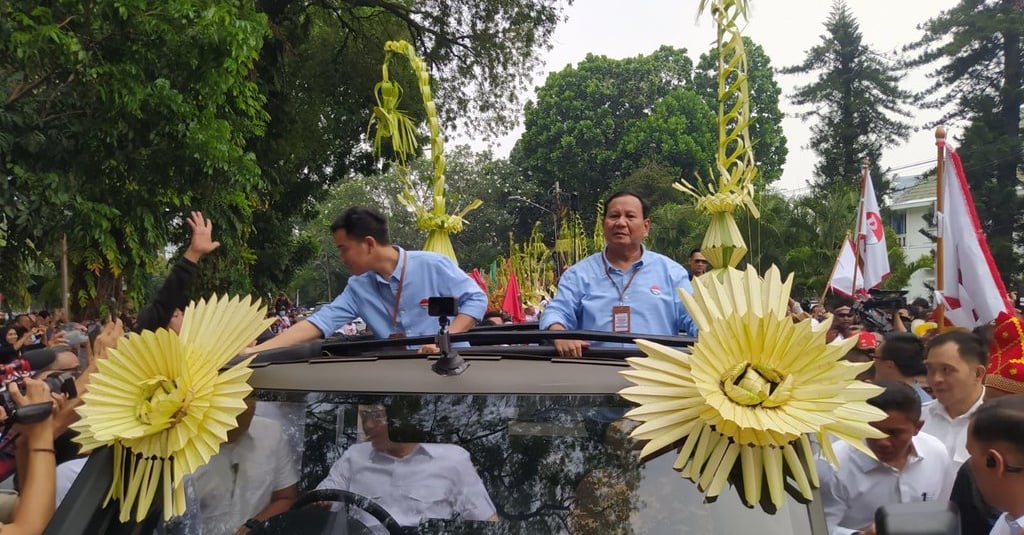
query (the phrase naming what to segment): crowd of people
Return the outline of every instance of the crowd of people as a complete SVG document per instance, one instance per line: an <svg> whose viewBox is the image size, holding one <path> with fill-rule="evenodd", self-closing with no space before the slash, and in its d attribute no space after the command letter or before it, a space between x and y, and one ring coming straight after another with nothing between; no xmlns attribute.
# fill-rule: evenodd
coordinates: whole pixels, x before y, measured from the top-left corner
<svg viewBox="0 0 1024 535"><path fill-rule="evenodd" d="M866 440L873 457L840 443L833 446L840 463L837 470L822 465L822 497L831 534L873 534L875 509L891 503L952 500L959 506L964 533L1018 533L1024 512L1024 368L1024 333L1018 313L974 332L938 328L927 301L919 300L882 312L849 302L803 306L791 300L793 321L831 322L825 341L858 339L846 359L874 363L860 378L881 385L883 393L868 401L887 415L874 425L888 437ZM397 338L435 334L439 325L424 306L430 296L454 296L459 309L449 328L455 334L481 324L499 324L508 321L500 312L486 310L487 299L482 289L450 259L438 254L404 249L390 242L386 218L370 208L353 207L337 218L330 228L342 262L352 275L340 296L308 316L282 292L272 301L268 313L281 318L281 327L243 351L250 353L328 337L359 321L373 338ZM686 267L643 246L650 227L647 203L635 193L619 192L605 200L603 224L606 248L568 268L560 279L557 292L542 310L531 310L541 329L697 336L697 328L675 290L692 291L690 278L704 276L710 265L699 249L692 250ZM27 378L25 395L9 385L18 404L53 403L52 415L40 421L15 423L0 439L0 472L28 474L19 480L21 495L4 529L14 533L38 533L85 463L68 440L78 401L41 391L40 382ZM296 497L297 474L273 423L252 414L252 402L219 454L191 480L205 500L222 495L229 474L235 486L242 466L253 465L252 472L267 475L239 495L243 504L205 506L210 517L202 520L224 533L240 533L289 507ZM85 326L65 321L61 312L18 315L5 327L0 356L4 364L44 347L56 355L47 369L75 372L82 392L96 363L123 334L122 322L114 317L90 343ZM219 248L212 236L212 223L195 211L187 220L193 232L189 246L154 299L140 311L134 329L179 329L200 258ZM560 357L582 358L590 342L561 338L553 343ZM494 508L486 499L466 503L466 510L482 519L493 518ZM387 451L398 460L423 451L439 456L440 449L406 447ZM413 348L422 353L437 353L438 347L428 344Z"/></svg>

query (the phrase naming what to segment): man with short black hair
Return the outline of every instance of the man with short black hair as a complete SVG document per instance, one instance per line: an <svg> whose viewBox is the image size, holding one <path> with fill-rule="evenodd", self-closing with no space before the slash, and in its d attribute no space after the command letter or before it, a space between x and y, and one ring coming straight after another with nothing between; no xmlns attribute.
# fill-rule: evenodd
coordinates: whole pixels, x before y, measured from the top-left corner
<svg viewBox="0 0 1024 535"><path fill-rule="evenodd" d="M970 422L966 447L970 455L968 463L978 489L987 502L1003 513L992 528L990 535L1021 535L1024 522L1024 396L1014 395L1001 397L988 402L977 409Z"/></svg>
<svg viewBox="0 0 1024 535"><path fill-rule="evenodd" d="M984 398L986 403L1003 396L1020 396L1024 393L1024 329L1019 319L1005 312L998 316L990 333L989 353L987 371L984 381L985 389ZM960 512L961 533L988 533L997 522L1001 512L985 501L975 481L969 461L961 467L954 482L951 498Z"/></svg>
<svg viewBox="0 0 1024 535"><path fill-rule="evenodd" d="M451 296L456 298L458 311L449 328L451 333L465 332L483 318L488 299L478 285L448 257L433 252L409 251L390 244L386 218L371 208L351 207L333 222L331 230L343 266L352 273L344 290L334 301L318 310L305 321L299 322L277 336L248 350L252 352L295 345L331 335L350 321L361 316L376 338L397 338L435 334L438 330L438 320L427 313L428 297ZM420 353L437 352L437 347L430 343L419 347Z"/></svg>
<svg viewBox="0 0 1024 535"><path fill-rule="evenodd" d="M705 273L710 266L710 263L702 253L700 248L698 247L691 250L688 258L690 279L694 278Z"/></svg>
<svg viewBox="0 0 1024 535"><path fill-rule="evenodd" d="M927 370L929 384L936 399L924 406L923 417L925 422L923 430L943 441L957 467L969 457L966 449L967 429L970 418L982 403L985 390L983 383L988 355L984 343L977 335L962 331L950 331L938 335L929 342L926 348L925 366Z"/></svg>
<svg viewBox="0 0 1024 535"><path fill-rule="evenodd" d="M929 402L933 399L918 383L916 378L928 374L924 364L924 345L920 338L910 333L892 332L885 335L882 344L877 348L874 357L874 379L879 382L883 381L902 382L907 384L913 388L923 402Z"/></svg>
<svg viewBox="0 0 1024 535"><path fill-rule="evenodd" d="M677 335L681 332L696 337L697 327L679 296L678 290L693 292L686 269L670 258L647 249L643 244L650 230L649 204L637 194L621 190L608 197L604 204L602 224L605 241L604 249L574 264L559 280L557 292L540 316L540 328L554 330L592 330L634 335ZM562 358L580 358L587 347L611 347L615 342L595 342L573 339L554 340L556 350Z"/></svg>
<svg viewBox="0 0 1024 535"><path fill-rule="evenodd" d="M830 534L835 535L863 534L874 535L873 516L878 507L895 503L948 500L952 480L952 465L943 445L938 439L920 431L922 426L920 400L910 386L901 382L883 382L884 391L867 402L887 413L886 419L870 424L890 436L880 439L865 439L866 444L876 459L840 440L834 446L838 467L836 473L822 477L822 498Z"/></svg>

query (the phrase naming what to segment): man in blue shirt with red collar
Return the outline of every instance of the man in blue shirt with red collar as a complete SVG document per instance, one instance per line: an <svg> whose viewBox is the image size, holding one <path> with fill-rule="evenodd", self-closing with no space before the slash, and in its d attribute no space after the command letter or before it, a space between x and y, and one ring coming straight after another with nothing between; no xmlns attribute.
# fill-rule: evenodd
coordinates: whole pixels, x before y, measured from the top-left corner
<svg viewBox="0 0 1024 535"><path fill-rule="evenodd" d="M638 195L628 192L617 192L605 202L603 229L606 245L604 251L589 256L566 271L560 279L557 292L542 314L539 328L555 330L589 330L659 335L697 334L697 327L690 317L677 292L677 287L692 293L688 273L679 263L643 247L643 241L650 231L649 207ZM561 357L582 357L582 349L592 344L579 340L557 340L554 344ZM610 345L596 341L593 345Z"/></svg>
<svg viewBox="0 0 1024 535"><path fill-rule="evenodd" d="M377 338L395 338L436 334L439 320L427 314L427 298L434 296L451 296L456 298L459 312L448 329L453 333L463 332L475 325L484 315L487 299L480 287L447 256L423 251L409 251L390 244L386 219L375 210L353 206L335 220L331 229L343 265L352 274L344 291L332 302L277 336L253 348L249 352L291 346L328 336L357 317L361 317ZM437 352L436 346L430 344L419 347L421 353Z"/></svg>

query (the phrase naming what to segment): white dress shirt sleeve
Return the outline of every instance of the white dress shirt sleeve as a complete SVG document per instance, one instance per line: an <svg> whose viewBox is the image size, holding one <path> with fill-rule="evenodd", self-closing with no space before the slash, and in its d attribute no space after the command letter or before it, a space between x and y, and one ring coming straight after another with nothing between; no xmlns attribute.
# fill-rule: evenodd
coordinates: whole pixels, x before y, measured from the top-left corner
<svg viewBox="0 0 1024 535"><path fill-rule="evenodd" d="M847 512L849 498L848 490L840 479L835 473L831 473L821 479L821 497L830 535L850 535L860 530L852 529L838 525Z"/></svg>
<svg viewBox="0 0 1024 535"><path fill-rule="evenodd" d="M346 450L343 454L331 467L327 476L317 485L316 489L335 489L348 490L351 477L351 461L349 451L351 450Z"/></svg>
<svg viewBox="0 0 1024 535"><path fill-rule="evenodd" d="M295 457L290 450L288 442L282 432L276 437L274 481L273 491L277 491L288 487L297 484L299 479Z"/></svg>
<svg viewBox="0 0 1024 535"><path fill-rule="evenodd" d="M455 465L458 471L459 491L456 501L456 511L465 519L478 521L487 520L495 514L495 508L481 479L472 463L469 453L461 448Z"/></svg>

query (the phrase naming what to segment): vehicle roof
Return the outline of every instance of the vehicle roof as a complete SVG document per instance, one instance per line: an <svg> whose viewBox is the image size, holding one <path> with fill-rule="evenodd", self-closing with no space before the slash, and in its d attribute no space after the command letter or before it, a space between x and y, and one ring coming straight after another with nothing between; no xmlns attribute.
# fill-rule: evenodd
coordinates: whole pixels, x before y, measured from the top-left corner
<svg viewBox="0 0 1024 535"><path fill-rule="evenodd" d="M618 372L627 368L626 357L643 355L635 346L590 348L583 359L559 359L552 345L542 345L556 338L577 338L606 342L631 343L635 337L585 331L532 331L498 329L474 331L451 336L453 341L467 341L477 345L455 348L470 365L466 371L456 376L442 376L432 372L430 366L438 357L426 357L411 350L393 348L395 340L326 340L290 348L268 351L256 357L250 365L255 369L250 382L257 389L309 391L340 391L374 393L532 393L541 394L590 393L597 394L614 393L631 385ZM694 343L692 338L655 336L646 338L684 348ZM406 339L411 345L433 342L432 336Z"/></svg>
<svg viewBox="0 0 1024 535"><path fill-rule="evenodd" d="M548 393L555 394L578 393L612 393L631 385L617 372L628 367L623 360L557 359L537 357L463 357L471 366L461 375L448 377L435 374L429 367L433 360L421 356L412 358L360 357L325 358L310 361L268 365L255 369L249 384L258 389L316 391L341 391L371 393Z"/></svg>

